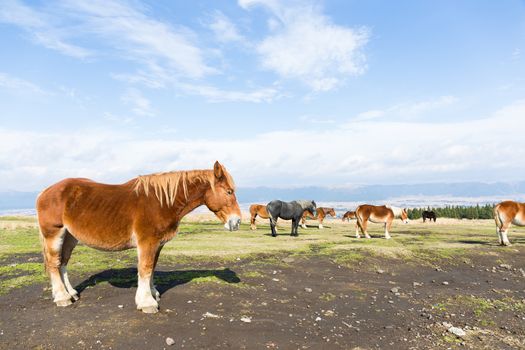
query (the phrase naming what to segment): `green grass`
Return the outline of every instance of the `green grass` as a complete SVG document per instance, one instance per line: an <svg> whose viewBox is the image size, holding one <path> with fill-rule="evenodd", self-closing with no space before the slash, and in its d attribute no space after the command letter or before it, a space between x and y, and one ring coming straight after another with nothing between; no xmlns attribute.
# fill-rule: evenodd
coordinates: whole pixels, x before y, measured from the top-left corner
<svg viewBox="0 0 525 350"><path fill-rule="evenodd" d="M160 265L191 264L226 266L230 263L239 261L244 264L262 265L271 264L287 265L282 259L288 256L299 259L311 256L322 256L349 267L369 258L382 258L397 259L407 263L435 265L444 259L453 263L463 261L471 254L489 254L498 255L509 249L525 249L525 228L512 227L509 237L514 247L499 247L493 220L462 221L441 219L437 224L424 224L419 221L404 225L397 219L392 228L392 240L384 240L382 225L369 224L369 233L375 238L369 239L355 239L354 222L342 224L339 220L327 220L323 231L316 228L299 229L300 237L290 237L289 223L282 223L276 238L269 236L270 230L267 224L258 225L258 230L251 231L248 224L241 225L241 230L234 232L225 231L217 221L195 222L184 220L180 227L180 233L170 242L165 245L160 258ZM45 280L43 269L39 267L41 249L35 218L13 217L0 217L0 293L5 293L13 288ZM133 267L136 263L136 250L120 252L102 252L80 245L73 252L69 267L70 274L90 274L110 269ZM214 276L200 277L191 280L198 283L214 281ZM374 268L372 264L368 264L368 268ZM11 262L19 263L12 267ZM255 274L247 277L260 277Z"/></svg>

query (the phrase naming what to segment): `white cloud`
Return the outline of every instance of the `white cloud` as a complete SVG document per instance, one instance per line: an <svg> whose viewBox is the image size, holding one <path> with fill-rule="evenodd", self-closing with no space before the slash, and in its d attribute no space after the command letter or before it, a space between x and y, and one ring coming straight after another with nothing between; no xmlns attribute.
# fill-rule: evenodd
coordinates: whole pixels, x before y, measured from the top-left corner
<svg viewBox="0 0 525 350"><path fill-rule="evenodd" d="M2 88L10 91L14 91L20 93L34 93L44 95L49 94L45 92L45 91L35 84L26 80L11 76L5 73L0 72L0 88Z"/></svg>
<svg viewBox="0 0 525 350"><path fill-rule="evenodd" d="M69 30L62 28L58 25L54 24L52 18L44 13L38 12L16 0L5 0L0 3L0 22L12 24L21 27L32 35L33 39L44 47L58 51L66 55L80 58L84 58L89 56L93 53L87 49L67 42L67 36L71 34Z"/></svg>
<svg viewBox="0 0 525 350"><path fill-rule="evenodd" d="M151 102L145 97L142 94L139 90L133 89L128 89L125 93L121 98L121 99L126 105L130 106L133 113L140 116L146 116L150 117L155 115L155 114L151 106Z"/></svg>
<svg viewBox="0 0 525 350"><path fill-rule="evenodd" d="M246 39L238 32L237 28L233 22L220 11L216 11L213 15L211 20L208 26L214 33L218 41L226 43L229 42L242 42Z"/></svg>
<svg viewBox="0 0 525 350"><path fill-rule="evenodd" d="M178 84L177 86L187 93L206 97L211 102L250 102L254 103L269 102L278 99L281 95L278 89L273 87L256 89L251 91L244 91L224 90L208 85L184 84Z"/></svg>
<svg viewBox="0 0 525 350"><path fill-rule="evenodd" d="M525 152L521 133L524 126L525 101L519 101L494 113L489 118L453 123L427 124L423 123L364 121L334 126L331 130L315 131L295 130L266 133L235 140L175 139L158 135L151 139L143 139L135 135L95 130L78 133L39 133L0 129L0 189L36 190L62 178L72 176L84 176L107 182L120 182L140 174L175 169L210 168L216 159L224 162L240 186L278 185L282 186L311 185L334 185L350 183L380 184L437 181L504 181L523 180L525 165L515 159L525 159Z"/></svg>
<svg viewBox="0 0 525 350"><path fill-rule="evenodd" d="M73 11L83 22L83 31L94 34L122 52L129 58L145 64L148 69L153 66L158 65L175 73L187 77L198 78L216 71L206 64L202 50L194 42L194 34L187 28L181 27L175 28L163 22L153 19L137 9L122 1L115 1L111 2L100 0L87 1L73 0L68 0L65 5L67 10Z"/></svg>
<svg viewBox="0 0 525 350"><path fill-rule="evenodd" d="M441 96L437 98L421 101L410 103L404 103L391 106L385 109L375 109L359 113L356 117L352 118L353 121L360 121L371 120L386 117L393 117L397 119L412 119L415 117L424 116L426 113L442 109L453 105L460 100L456 97L448 95L445 96Z"/></svg>
<svg viewBox="0 0 525 350"><path fill-rule="evenodd" d="M260 55L261 63L264 68L275 72L281 77L300 80L306 84L315 91L324 91L331 90L341 85L348 76L363 74L366 68L366 61L362 50L369 37L369 31L364 28L354 29L334 24L313 5L295 3L291 6L286 6L276 1L246 0L240 0L239 5L246 9L256 4L265 6L280 20L281 27L274 23L270 26L275 30L257 45L257 50Z"/></svg>

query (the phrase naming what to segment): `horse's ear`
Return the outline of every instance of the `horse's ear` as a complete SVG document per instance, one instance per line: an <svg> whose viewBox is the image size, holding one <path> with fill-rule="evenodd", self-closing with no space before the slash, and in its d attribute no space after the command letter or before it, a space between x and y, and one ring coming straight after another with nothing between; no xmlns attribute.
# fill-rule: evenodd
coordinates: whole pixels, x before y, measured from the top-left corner
<svg viewBox="0 0 525 350"><path fill-rule="evenodd" d="M224 170L221 164L217 161L216 161L214 165L214 174L217 179L221 179L224 175Z"/></svg>

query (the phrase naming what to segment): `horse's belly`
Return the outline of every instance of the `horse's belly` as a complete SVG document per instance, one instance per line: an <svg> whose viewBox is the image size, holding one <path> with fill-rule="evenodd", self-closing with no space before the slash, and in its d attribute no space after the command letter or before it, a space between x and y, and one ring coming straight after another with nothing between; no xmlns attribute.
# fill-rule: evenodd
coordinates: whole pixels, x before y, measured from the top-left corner
<svg viewBox="0 0 525 350"><path fill-rule="evenodd" d="M524 215L518 213L514 218L512 221L513 224L519 226L525 226L525 219Z"/></svg>
<svg viewBox="0 0 525 350"><path fill-rule="evenodd" d="M136 239L133 233L129 232L123 232L107 231L103 230L97 231L90 230L85 228L73 227L65 225L70 234L82 243L93 248L106 251L115 251L124 250L136 247Z"/></svg>
<svg viewBox="0 0 525 350"><path fill-rule="evenodd" d="M384 218L382 218L374 216L370 216L369 221L373 223L385 223L386 221L386 219Z"/></svg>

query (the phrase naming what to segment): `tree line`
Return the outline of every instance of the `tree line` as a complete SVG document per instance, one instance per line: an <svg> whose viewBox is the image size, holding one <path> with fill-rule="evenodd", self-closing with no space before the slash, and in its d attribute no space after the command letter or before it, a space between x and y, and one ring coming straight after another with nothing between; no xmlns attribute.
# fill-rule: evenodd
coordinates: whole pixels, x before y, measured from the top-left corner
<svg viewBox="0 0 525 350"><path fill-rule="evenodd" d="M490 219L494 218L493 211L494 206L492 204L488 204L481 206L479 204L475 206L448 206L436 208L426 207L428 208L416 208L408 209L407 212L409 219L420 219L422 216L422 212L426 210L435 212L437 217L441 217L461 219Z"/></svg>

